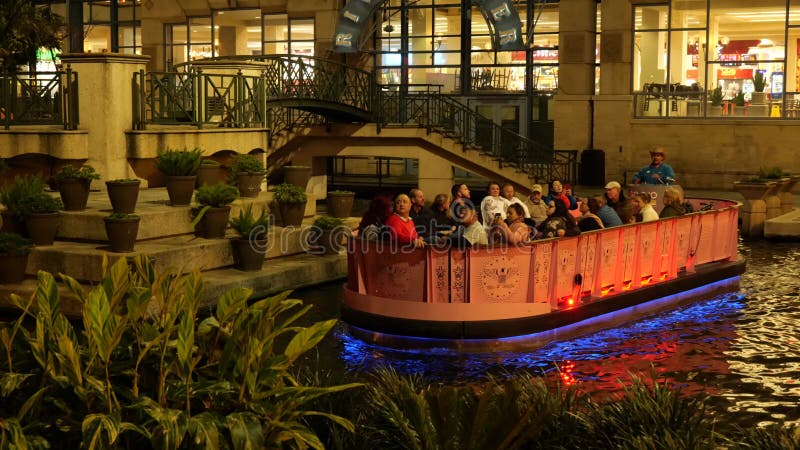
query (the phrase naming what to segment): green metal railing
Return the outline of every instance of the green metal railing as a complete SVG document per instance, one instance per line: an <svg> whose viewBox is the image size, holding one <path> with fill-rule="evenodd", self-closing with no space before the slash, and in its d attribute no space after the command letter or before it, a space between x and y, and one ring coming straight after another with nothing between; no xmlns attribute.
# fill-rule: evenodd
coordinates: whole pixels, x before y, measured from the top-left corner
<svg viewBox="0 0 800 450"><path fill-rule="evenodd" d="M61 125L66 130L73 130L77 128L79 122L78 105L78 74L73 72L68 65L66 69L53 72L4 72L0 74L0 121L7 130L12 126L27 125Z"/></svg>
<svg viewBox="0 0 800 450"><path fill-rule="evenodd" d="M449 96L441 95L434 85L427 89L418 84L416 89L405 92L383 85L379 97L378 120L379 126L416 126L425 128L429 132L439 132L461 143L465 152L470 149L475 149L497 160L501 166L511 166L538 180L546 180L559 179L575 183L577 172L577 151L557 151L520 135L513 131L498 125Z"/></svg>

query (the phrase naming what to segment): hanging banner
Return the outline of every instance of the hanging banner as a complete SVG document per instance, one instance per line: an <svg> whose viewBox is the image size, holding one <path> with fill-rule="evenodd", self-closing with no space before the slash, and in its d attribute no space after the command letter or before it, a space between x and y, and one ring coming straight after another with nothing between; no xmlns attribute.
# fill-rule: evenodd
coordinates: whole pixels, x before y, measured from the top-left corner
<svg viewBox="0 0 800 450"><path fill-rule="evenodd" d="M522 24L518 12L514 6L512 0L472 0L472 3L480 8L483 16L489 27L492 38L493 49L504 51L517 51L526 50L523 43ZM387 0L350 0L340 12L334 37L333 53L354 53L359 51L364 41L363 34L366 29L374 11Z"/></svg>

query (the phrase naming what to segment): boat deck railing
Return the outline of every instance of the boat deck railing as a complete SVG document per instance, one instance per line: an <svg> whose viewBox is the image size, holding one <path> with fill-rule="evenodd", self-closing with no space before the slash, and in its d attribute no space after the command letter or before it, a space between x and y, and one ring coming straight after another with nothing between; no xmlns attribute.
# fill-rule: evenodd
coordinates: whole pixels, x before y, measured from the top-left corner
<svg viewBox="0 0 800 450"><path fill-rule="evenodd" d="M420 249L394 247L387 242L350 239L348 251L348 290L376 300L385 299L432 303L479 303L528 304L532 311L544 313L576 307L586 303L612 298L617 294L677 278L681 272L695 272L695 266L712 262L737 260L738 216L739 202L708 199L689 199L696 212L684 216L587 232L578 236L540 240L524 246L473 247L465 249L431 246Z"/></svg>

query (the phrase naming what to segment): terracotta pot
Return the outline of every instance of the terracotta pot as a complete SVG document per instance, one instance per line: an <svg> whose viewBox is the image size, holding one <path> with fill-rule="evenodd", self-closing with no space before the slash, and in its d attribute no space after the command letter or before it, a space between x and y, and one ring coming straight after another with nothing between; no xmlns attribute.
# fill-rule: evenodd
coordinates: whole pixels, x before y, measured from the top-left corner
<svg viewBox="0 0 800 450"><path fill-rule="evenodd" d="M284 174L284 182L298 186L305 190L311 175L311 167L307 166L283 166Z"/></svg>
<svg viewBox="0 0 800 450"><path fill-rule="evenodd" d="M332 230L315 230L309 233L307 242L308 246L308 253L322 256L326 255L337 254L344 248L344 233L342 229L334 229Z"/></svg>
<svg viewBox="0 0 800 450"><path fill-rule="evenodd" d="M239 270L246 271L259 271L263 266L267 245L267 239L259 240L253 240L246 238L239 237L231 239L234 263L234 267Z"/></svg>
<svg viewBox="0 0 800 450"><path fill-rule="evenodd" d="M218 166L203 166L201 165L198 170L197 174L196 185L198 188L204 185L214 185L222 183L224 180L224 170Z"/></svg>
<svg viewBox="0 0 800 450"><path fill-rule="evenodd" d="M48 246L53 244L60 224L61 216L61 212L53 212L51 213L34 213L29 215L25 220L26 227L30 238L33 243L38 246Z"/></svg>
<svg viewBox="0 0 800 450"><path fill-rule="evenodd" d="M107 191L114 213L132 214L135 210L138 198L141 180L133 180L131 181L106 181Z"/></svg>
<svg viewBox="0 0 800 450"><path fill-rule="evenodd" d="M196 180L196 176L168 176L166 184L170 202L172 206L190 205L191 201L194 192L194 188Z"/></svg>
<svg viewBox="0 0 800 450"><path fill-rule="evenodd" d="M28 255L20 255L0 254L0 284L16 284L21 283L24 279L28 259Z"/></svg>
<svg viewBox="0 0 800 450"><path fill-rule="evenodd" d="M206 210L202 218L198 224L198 234L202 237L208 239L215 239L224 238L227 228L230 214L231 206L227 205L222 207L213 207Z"/></svg>
<svg viewBox="0 0 800 450"><path fill-rule="evenodd" d="M261 184L264 178L264 175L260 173L239 172L236 177L238 190L241 197L245 197L252 198L257 197L261 189Z"/></svg>
<svg viewBox="0 0 800 450"><path fill-rule="evenodd" d="M328 193L326 201L328 215L338 218L350 217L354 201L354 193L344 194Z"/></svg>
<svg viewBox="0 0 800 450"><path fill-rule="evenodd" d="M58 189L64 206L64 210L69 211L80 211L86 209L90 188L91 180L79 179L69 179L58 182Z"/></svg>
<svg viewBox="0 0 800 450"><path fill-rule="evenodd" d="M22 235L27 236L27 230L24 223L13 211L7 210L1 210L0 214L2 217L2 227L0 228L0 232L12 233L16 233Z"/></svg>
<svg viewBox="0 0 800 450"><path fill-rule="evenodd" d="M138 230L140 221L140 217L136 217L120 219L110 219L106 217L104 221L108 241L111 252L119 253L132 252L138 235Z"/></svg>
<svg viewBox="0 0 800 450"><path fill-rule="evenodd" d="M306 202L301 203L297 203L285 204L279 203L279 209L283 226L294 226L298 227L301 225L305 212Z"/></svg>

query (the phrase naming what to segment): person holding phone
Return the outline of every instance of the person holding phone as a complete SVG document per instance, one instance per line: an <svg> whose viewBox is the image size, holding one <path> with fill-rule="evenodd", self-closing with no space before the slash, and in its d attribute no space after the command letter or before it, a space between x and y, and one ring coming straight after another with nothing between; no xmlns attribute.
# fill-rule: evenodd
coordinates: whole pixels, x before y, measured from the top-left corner
<svg viewBox="0 0 800 450"><path fill-rule="evenodd" d="M495 217L499 214L501 219L505 219L507 209L510 203L500 195L501 191L500 185L496 182L490 182L487 188L487 196L483 198L480 209L483 225L488 233L493 225Z"/></svg>

